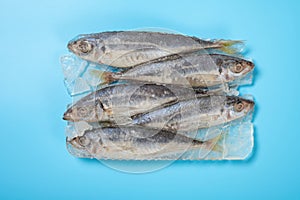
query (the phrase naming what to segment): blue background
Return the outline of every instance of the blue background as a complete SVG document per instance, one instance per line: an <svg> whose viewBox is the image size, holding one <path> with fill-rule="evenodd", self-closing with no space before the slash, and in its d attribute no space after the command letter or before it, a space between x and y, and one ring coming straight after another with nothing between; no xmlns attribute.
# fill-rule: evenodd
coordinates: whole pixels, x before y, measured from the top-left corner
<svg viewBox="0 0 300 200"><path fill-rule="evenodd" d="M56 0L43 2L36 0L23 1L1 0L0 5L0 58L1 76L0 80L1 94L0 102L1 110L0 121L1 125L0 162L0 199L13 199L69 198L78 199L90 198L95 199L141 199L166 198L179 199L183 198L194 199L227 198L231 197L248 199L269 197L300 199L299 145L300 133L299 53L299 22L300 4L295 1L249 1L242 3L238 1L192 1L186 0L179 3L175 1L73 1L69 0L63 1ZM63 76L59 62L59 56L67 52L66 42L78 34L114 30L134 29L143 27L159 27L172 29L187 34L207 38L245 39L249 48L247 56L254 59L257 66L254 86L242 88L244 93L253 93L257 102L257 111L255 117L255 153L247 162L185 162L179 161L164 169L153 173L137 175L118 172L96 162L77 159L69 155L65 147L64 128L66 124L61 118L66 106L72 100L67 94L63 82Z"/></svg>

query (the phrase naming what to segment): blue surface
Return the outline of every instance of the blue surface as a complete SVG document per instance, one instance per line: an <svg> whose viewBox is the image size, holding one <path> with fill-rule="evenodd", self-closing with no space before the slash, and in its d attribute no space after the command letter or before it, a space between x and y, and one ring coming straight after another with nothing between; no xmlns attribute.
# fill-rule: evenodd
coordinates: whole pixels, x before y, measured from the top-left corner
<svg viewBox="0 0 300 200"><path fill-rule="evenodd" d="M300 183L299 139L300 109L299 75L300 71L299 59L299 22L300 4L295 1L270 2L261 3L257 0L240 3L236 1L184 1L180 4L173 1L90 1L43 1L33 0L25 1L1 0L0 5L0 56L1 76L0 80L1 94L0 103L1 107L0 184L0 199L52 199L56 197L78 199L139 199L168 198L172 199L241 198L247 199L272 197L278 198L300 199L299 187ZM249 50L247 56L253 58L257 66L255 85L243 89L243 93L252 93L258 103L255 119L255 153L250 160L243 162L178 162L165 169L149 174L135 175L118 172L96 162L77 159L68 154L65 147L64 128L66 124L61 118L67 103L71 101L63 84L63 77L58 57L66 52L66 42L77 34L113 30L133 29L141 27L160 27L172 29L187 34L207 38L219 38L246 39Z"/></svg>

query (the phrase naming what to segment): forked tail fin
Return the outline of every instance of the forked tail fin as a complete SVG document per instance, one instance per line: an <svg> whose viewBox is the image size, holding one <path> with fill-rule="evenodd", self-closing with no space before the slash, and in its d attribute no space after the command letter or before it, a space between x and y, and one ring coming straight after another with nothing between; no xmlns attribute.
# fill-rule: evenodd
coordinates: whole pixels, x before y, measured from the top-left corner
<svg viewBox="0 0 300 200"><path fill-rule="evenodd" d="M205 150L207 152L213 151L218 152L222 152L223 150L222 146L218 144L219 141L221 137L221 134L211 139L204 141L203 141L196 139L193 140L193 144L191 149L198 150Z"/></svg>
<svg viewBox="0 0 300 200"><path fill-rule="evenodd" d="M223 152L223 145L221 144L219 144L219 142L223 136L224 133L221 133L221 134L212 139L208 141L206 142L208 142L212 145L212 149L211 150L215 152L219 153Z"/></svg>
<svg viewBox="0 0 300 200"><path fill-rule="evenodd" d="M226 53L229 54L238 54L242 52L244 50L245 46L244 41L240 40L220 40L216 42L220 45L220 50L221 50Z"/></svg>
<svg viewBox="0 0 300 200"><path fill-rule="evenodd" d="M115 78L114 77L115 73L113 72L104 71L96 70L90 70L90 73L91 75L99 78L99 81L100 85L108 84L113 82L117 79Z"/></svg>

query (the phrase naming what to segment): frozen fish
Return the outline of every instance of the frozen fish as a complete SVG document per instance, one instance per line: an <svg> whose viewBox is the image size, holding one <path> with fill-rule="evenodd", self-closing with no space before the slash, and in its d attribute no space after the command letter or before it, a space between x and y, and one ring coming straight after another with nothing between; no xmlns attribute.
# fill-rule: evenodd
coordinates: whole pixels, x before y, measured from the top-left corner
<svg viewBox="0 0 300 200"><path fill-rule="evenodd" d="M250 100L239 97L233 96L216 95L214 96L206 96L195 99L184 101L179 102L175 104L167 106L163 108L152 111L148 113L138 115L133 117L132 121L126 124L127 126L134 125L132 126L140 125L138 126L148 127L170 131L183 133L186 132L195 131L202 128L207 128L231 122L234 120L239 119L245 116L252 111L254 106L254 101Z"/></svg>
<svg viewBox="0 0 300 200"><path fill-rule="evenodd" d="M192 99L200 96L217 93L222 94L222 90L218 88L210 89L197 89L196 91L191 88L174 87L173 85L140 84L122 84L118 85L112 85L98 90L84 97L68 108L64 114L63 119L70 121L85 121L89 122L108 121L112 120L117 117L129 117L141 113L148 112L155 108L164 106L168 104L175 103L184 99Z"/></svg>
<svg viewBox="0 0 300 200"><path fill-rule="evenodd" d="M191 87L209 87L216 86L242 79L244 77L254 70L254 64L250 61L241 58L232 56L219 54L209 54L189 53L182 55L174 55L166 57L135 66L136 67L120 72L114 72L93 70L92 73L101 79L102 84L109 83L117 80L121 80L145 82L157 83L160 84L187 85Z"/></svg>
<svg viewBox="0 0 300 200"><path fill-rule="evenodd" d="M130 67L162 57L175 54L186 52L198 51L206 49L219 49L229 53L234 53L237 51L234 46L238 46L234 44L242 44L242 41L222 40L203 40L196 37L185 36L185 35L156 32L134 31L114 31L112 32L104 32L92 34L83 34L76 37L68 43L68 49L76 55L85 60L96 63L108 65L121 68L125 68Z"/></svg>
<svg viewBox="0 0 300 200"><path fill-rule="evenodd" d="M137 127L121 127L115 128L109 127L111 128L99 128L86 131L82 136L78 136L74 138L67 138L67 150L73 155L77 157L89 158L106 159L135 160L145 160L160 159L164 156L175 154L181 154L188 150L193 150L197 149L200 151L208 151L206 152L214 151L219 152L223 149L216 144L219 139L219 136L205 142L197 140L178 134L161 130L150 129Z"/></svg>

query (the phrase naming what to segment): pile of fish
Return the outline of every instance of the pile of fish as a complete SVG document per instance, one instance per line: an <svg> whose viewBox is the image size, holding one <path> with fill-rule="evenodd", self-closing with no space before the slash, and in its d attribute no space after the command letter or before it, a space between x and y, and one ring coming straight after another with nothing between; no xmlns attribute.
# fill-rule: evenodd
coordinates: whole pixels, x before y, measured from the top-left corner
<svg viewBox="0 0 300 200"><path fill-rule="evenodd" d="M65 82L69 92L77 100L69 106L64 114L63 119L68 121L67 132L67 149L73 156L87 158L129 160L166 160L187 159L191 160L208 159L244 159L251 153L253 145L253 128L251 123L254 104L253 99L238 96L237 87L250 81L255 64L241 56L241 49L244 42L231 40L204 40L194 37L177 34L141 31L117 31L92 34L79 35L68 43L68 48L73 54L62 58L62 63L65 75ZM75 92L76 87L81 89Z"/></svg>

